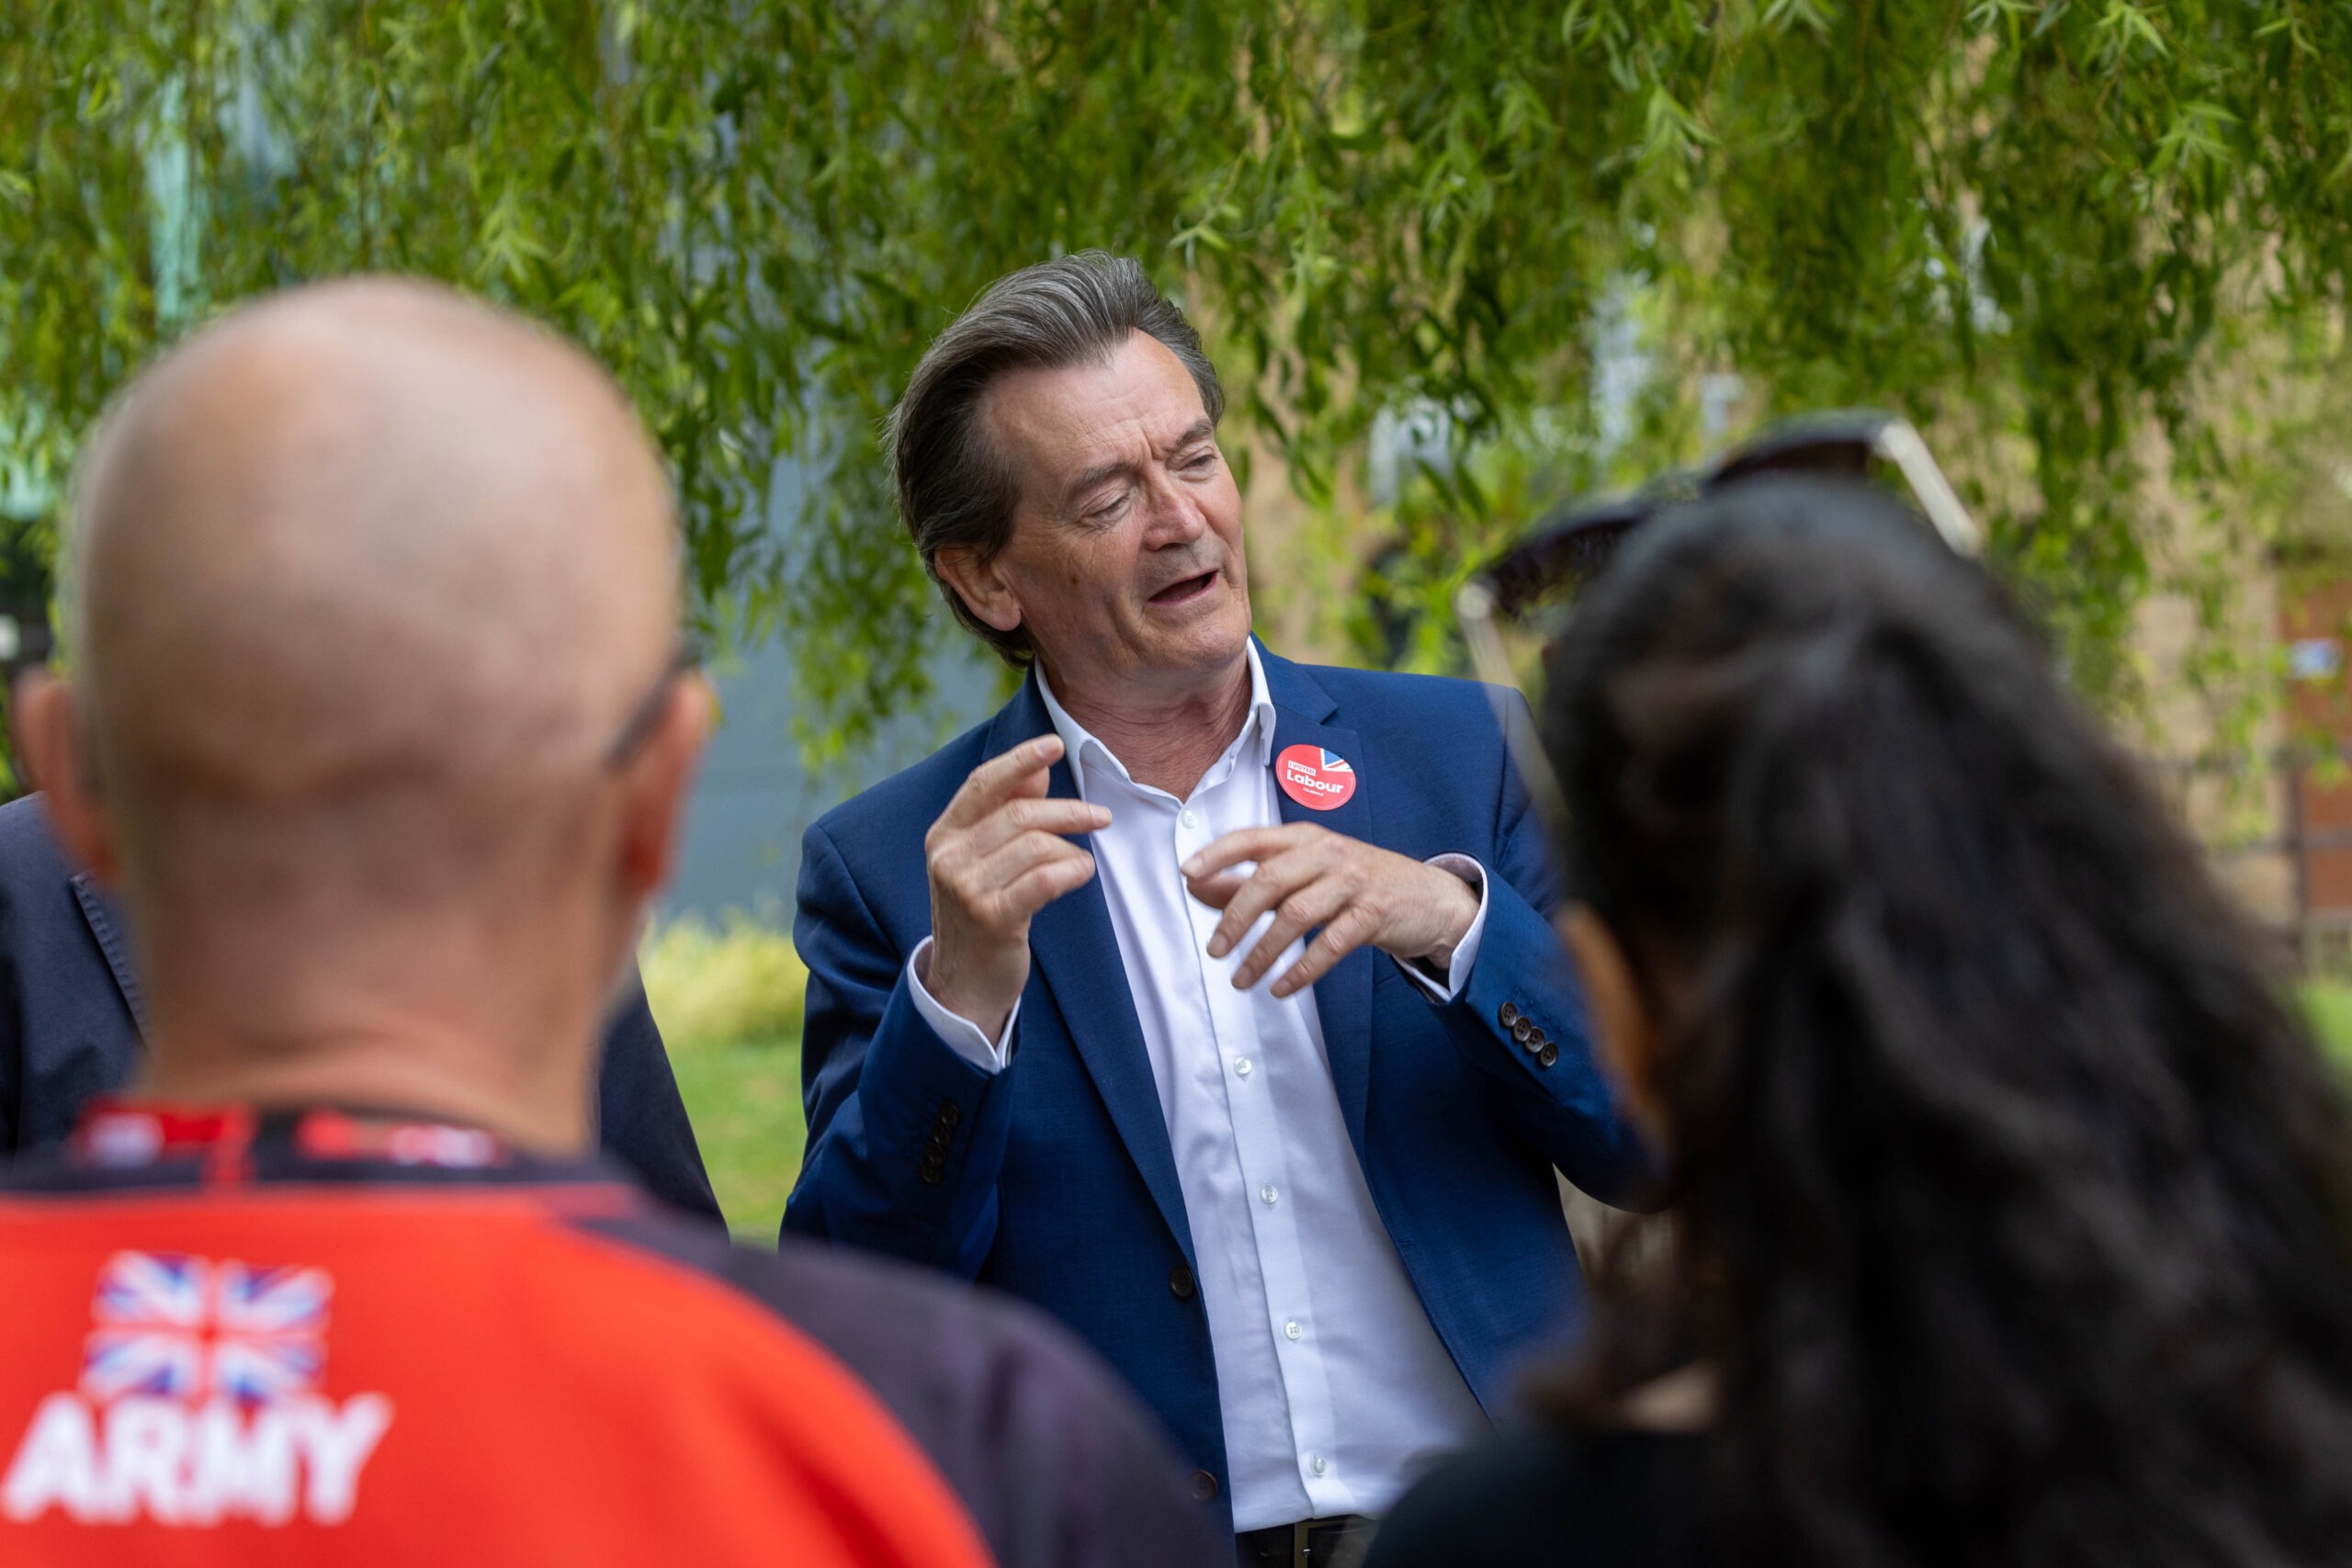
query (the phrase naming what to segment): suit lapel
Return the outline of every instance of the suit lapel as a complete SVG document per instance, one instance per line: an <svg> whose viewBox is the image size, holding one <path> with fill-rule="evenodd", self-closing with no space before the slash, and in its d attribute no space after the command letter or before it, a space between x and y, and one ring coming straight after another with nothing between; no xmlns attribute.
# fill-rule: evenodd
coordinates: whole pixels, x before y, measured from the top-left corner
<svg viewBox="0 0 2352 1568"><path fill-rule="evenodd" d="M1273 765L1279 770L1281 754L1291 746L1313 746L1345 760L1355 771L1355 790L1342 805L1328 810L1302 806L1277 784L1279 807L1283 822L1309 822L1362 841L1379 842L1374 828L1376 787L1356 731L1326 722L1336 714L1336 705L1305 670L1261 650L1277 716ZM1378 953L1364 947L1344 959L1314 986L1317 1009L1338 1100L1360 1162L1365 1158L1365 1113L1368 1091L1372 990Z"/></svg>
<svg viewBox="0 0 2352 1568"><path fill-rule="evenodd" d="M147 1030L142 994L133 968L126 931L115 904L86 873L75 873L71 879L72 890L96 941L142 1039Z"/></svg>
<svg viewBox="0 0 2352 1568"><path fill-rule="evenodd" d="M1189 1264L1197 1268L1190 1228L1155 1081L1100 879L1048 904L1032 920L1032 960L1126 1148ZM986 745L991 758L1052 728L1033 674L998 716ZM1070 759L1065 758L1051 769L1049 794L1056 798L1078 798Z"/></svg>

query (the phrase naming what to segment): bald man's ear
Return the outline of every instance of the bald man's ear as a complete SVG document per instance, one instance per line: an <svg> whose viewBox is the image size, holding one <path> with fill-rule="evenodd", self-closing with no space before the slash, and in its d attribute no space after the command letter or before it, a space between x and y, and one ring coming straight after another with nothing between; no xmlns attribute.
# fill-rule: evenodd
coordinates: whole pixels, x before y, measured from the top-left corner
<svg viewBox="0 0 2352 1568"><path fill-rule="evenodd" d="M673 874L686 804L716 710L710 687L698 672L690 672L673 683L661 716L642 748L624 767L620 872L628 897L646 899L666 884Z"/></svg>
<svg viewBox="0 0 2352 1568"><path fill-rule="evenodd" d="M111 829L99 801L81 731L83 721L72 686L46 670L33 670L19 678L13 694L14 736L31 783L40 790L51 829L69 860L109 886L118 882L119 863Z"/></svg>
<svg viewBox="0 0 2352 1568"><path fill-rule="evenodd" d="M1022 625L1023 612L1016 595L1001 570L1003 557L1001 551L983 562L977 551L967 547L946 547L938 550L933 558L934 569L975 617L999 632L1011 633Z"/></svg>

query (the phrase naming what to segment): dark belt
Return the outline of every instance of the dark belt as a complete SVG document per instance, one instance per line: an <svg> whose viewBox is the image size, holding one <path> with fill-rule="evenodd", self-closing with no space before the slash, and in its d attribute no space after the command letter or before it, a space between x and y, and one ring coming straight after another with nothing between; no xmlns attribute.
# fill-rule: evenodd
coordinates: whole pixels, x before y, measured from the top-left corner
<svg viewBox="0 0 2352 1568"><path fill-rule="evenodd" d="M1355 1514L1295 1522L1238 1533L1237 1537L1239 1568L1359 1568L1370 1548L1376 1523L1372 1518Z"/></svg>

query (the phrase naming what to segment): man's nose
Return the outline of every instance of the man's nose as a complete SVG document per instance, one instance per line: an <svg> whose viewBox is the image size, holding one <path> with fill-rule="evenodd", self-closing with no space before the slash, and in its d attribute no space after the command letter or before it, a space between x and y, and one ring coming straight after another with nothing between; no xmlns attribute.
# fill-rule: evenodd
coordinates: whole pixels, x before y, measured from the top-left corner
<svg viewBox="0 0 2352 1568"><path fill-rule="evenodd" d="M1151 548L1177 547L1190 545L1207 532L1207 520L1196 499L1163 475L1153 485L1148 499L1146 546Z"/></svg>

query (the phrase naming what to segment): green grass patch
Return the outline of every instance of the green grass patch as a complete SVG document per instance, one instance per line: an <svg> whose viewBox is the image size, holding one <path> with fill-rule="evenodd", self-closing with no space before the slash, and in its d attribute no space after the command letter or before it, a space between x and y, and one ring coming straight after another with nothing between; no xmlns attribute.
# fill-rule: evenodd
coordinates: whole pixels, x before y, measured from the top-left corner
<svg viewBox="0 0 2352 1568"><path fill-rule="evenodd" d="M798 1173L806 1137L798 1079L799 1043L797 1036L786 1040L696 1046L673 1052L673 1064L714 1189L729 1227L741 1240L774 1245L786 1200Z"/></svg>
<svg viewBox="0 0 2352 1568"><path fill-rule="evenodd" d="M2310 982L2300 990L2316 1040L2335 1067L2352 1077L2352 982L2333 980Z"/></svg>
<svg viewBox="0 0 2352 1568"><path fill-rule="evenodd" d="M739 914L716 926L689 918L649 931L639 953L646 987L720 1206L732 1231L743 1240L774 1244L786 1195L798 1173L806 1134L799 1096L799 1041L806 974L786 935Z"/></svg>

